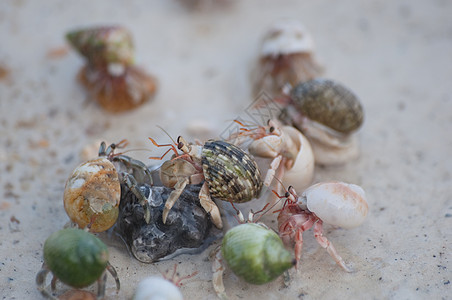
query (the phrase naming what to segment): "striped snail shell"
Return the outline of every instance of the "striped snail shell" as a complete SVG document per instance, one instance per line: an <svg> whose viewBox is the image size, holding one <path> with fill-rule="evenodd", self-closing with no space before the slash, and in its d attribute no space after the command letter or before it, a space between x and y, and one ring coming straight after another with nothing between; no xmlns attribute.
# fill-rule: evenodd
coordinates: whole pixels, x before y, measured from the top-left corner
<svg viewBox="0 0 452 300"><path fill-rule="evenodd" d="M202 149L202 166L206 182L208 183L210 194L213 198L217 198L223 200L231 200L237 203L241 203L249 201L259 196L263 184L258 166L254 159L240 148L232 144L219 140L206 141Z"/></svg>

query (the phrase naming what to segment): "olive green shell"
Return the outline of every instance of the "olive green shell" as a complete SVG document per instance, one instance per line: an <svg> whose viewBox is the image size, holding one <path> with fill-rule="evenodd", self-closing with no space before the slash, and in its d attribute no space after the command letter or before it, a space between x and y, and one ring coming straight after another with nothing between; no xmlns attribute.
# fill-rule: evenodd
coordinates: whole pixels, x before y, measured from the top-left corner
<svg viewBox="0 0 452 300"><path fill-rule="evenodd" d="M234 273L249 283L256 284L263 284L271 281L275 279L285 271L293 266L295 262L290 253L285 248L279 236L273 231L259 224L253 223L246 223L235 227L229 230L224 236L222 246L222 254L227 263Z"/></svg>
<svg viewBox="0 0 452 300"><path fill-rule="evenodd" d="M83 56L87 59L89 64L93 66L103 66L112 63L120 63L126 65L132 65L134 58L134 50L131 33L127 29L117 26L110 26L108 27L101 27L76 30L70 32L66 34L66 37L73 47Z"/></svg>
<svg viewBox="0 0 452 300"><path fill-rule="evenodd" d="M223 141L218 140L216 141L207 141L203 147L202 152L202 164L205 179L209 187L211 197L227 201L230 200L237 203L247 202L259 196L263 184L258 166L254 159L245 152L236 146Z"/></svg>
<svg viewBox="0 0 452 300"><path fill-rule="evenodd" d="M93 283L100 278L106 268L108 261L108 250L106 245L99 239L93 235L80 229L70 228L55 232L45 241L44 248L44 262L55 276L64 283L72 287L79 288L85 287Z"/></svg>
<svg viewBox="0 0 452 300"><path fill-rule="evenodd" d="M362 125L364 113L361 104L359 100L352 91L342 85L331 80L321 79L316 79L301 83L294 87L291 92L291 97L297 110L303 115L330 128L342 133L347 134L357 129Z"/></svg>

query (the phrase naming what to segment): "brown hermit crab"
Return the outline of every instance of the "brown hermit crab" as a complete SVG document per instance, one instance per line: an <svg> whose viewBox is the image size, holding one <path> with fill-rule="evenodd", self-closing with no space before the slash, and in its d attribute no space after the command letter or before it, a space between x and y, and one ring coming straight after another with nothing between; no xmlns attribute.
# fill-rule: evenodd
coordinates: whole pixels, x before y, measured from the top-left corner
<svg viewBox="0 0 452 300"><path fill-rule="evenodd" d="M160 169L160 177L164 185L175 189L167 200L162 217L164 224L172 207L187 184L198 184L205 180L199 195L201 205L211 216L213 222L219 229L223 226L219 210L212 198L239 203L247 202L259 196L263 184L260 176L260 172L256 162L251 156L236 146L227 142L219 140L209 140L203 145L188 144L180 135L175 144L158 144L150 137L151 142L158 147L172 147L161 157L150 157L154 159L162 159L170 150L175 151L172 159L164 162ZM179 155L177 149L184 153Z"/></svg>
<svg viewBox="0 0 452 300"><path fill-rule="evenodd" d="M92 98L96 101L106 110L112 112L119 112L129 110L137 107L150 100L156 92L157 86L157 82L155 78L134 64L134 47L130 31L123 27L119 26L99 26L101 27L84 28L71 31L65 36L69 42L86 60L86 64L80 71L78 77L79 81L87 90Z"/></svg>
<svg viewBox="0 0 452 300"><path fill-rule="evenodd" d="M277 182L281 179L284 183L295 186L299 189L305 189L312 181L314 173L314 156L309 142L304 135L292 126L284 126L277 120L270 119L266 126L251 127L242 123L236 119L235 122L242 126L238 134L233 134L228 138L235 144L241 146L248 140L252 140L247 147L249 152L256 157L272 159L264 180L264 185L269 187L275 178Z"/></svg>
<svg viewBox="0 0 452 300"><path fill-rule="evenodd" d="M119 212L119 206L121 195L121 183L131 187L137 179L141 182L152 183L151 173L142 162L120 153L114 153L114 149L125 147L127 141L123 140L118 143L106 146L105 142L102 142L99 149L98 158L86 161L75 168L66 182L63 199L65 210L72 222L76 224L81 228L88 228L92 232L102 232L112 227L116 222ZM144 196L140 196L141 203L145 211L145 220L149 223L149 218L150 212L149 204Z"/></svg>

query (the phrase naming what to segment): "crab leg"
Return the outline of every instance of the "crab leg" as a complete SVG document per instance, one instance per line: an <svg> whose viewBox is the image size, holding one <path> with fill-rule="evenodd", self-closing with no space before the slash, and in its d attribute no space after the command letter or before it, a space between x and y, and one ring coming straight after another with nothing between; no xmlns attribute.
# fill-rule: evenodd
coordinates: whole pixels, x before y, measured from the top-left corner
<svg viewBox="0 0 452 300"><path fill-rule="evenodd" d="M189 178L185 178L180 180L175 184L174 189L166 201L164 210L163 211L162 218L164 225L166 222L167 217L169 213L169 212L174 205L177 200L178 199L188 183L190 182Z"/></svg>
<svg viewBox="0 0 452 300"><path fill-rule="evenodd" d="M221 218L221 215L217 206L212 200L210 197L209 188L206 182L204 182L204 183L199 194L200 203L204 210L210 214L212 221L217 228L221 229L223 226Z"/></svg>
<svg viewBox="0 0 452 300"><path fill-rule="evenodd" d="M268 187L271 183L275 175L275 171L277 170L281 163L282 157L283 159L282 155L278 155L280 156L275 157L272 162L271 161L270 167L267 173L264 181L264 185Z"/></svg>
<svg viewBox="0 0 452 300"><path fill-rule="evenodd" d="M46 278L48 274L50 271L44 264L42 268L40 271L39 271L36 277L36 283L38 287L38 289L45 298L55 300L59 300L55 297L46 289L45 284Z"/></svg>
<svg viewBox="0 0 452 300"><path fill-rule="evenodd" d="M212 266L213 277L212 281L214 289L217 295L220 299L228 299L228 298L225 292L225 288L223 282L223 274L225 269L223 263L223 258L221 253L221 249L220 247L216 250Z"/></svg>
<svg viewBox="0 0 452 300"><path fill-rule="evenodd" d="M138 199L141 206L143 207L144 211L144 217L147 224L151 223L150 222L151 210L148 200L142 193L138 188L137 185L138 184L134 177L129 174L125 173L121 173L124 179L124 181L127 186L134 194Z"/></svg>
<svg viewBox="0 0 452 300"><path fill-rule="evenodd" d="M314 228L314 234L317 241L320 245L321 246L326 249L330 256L334 259L336 263L340 266L347 272L352 272L353 270L345 264L345 263L341 256L338 254L333 245L327 238L323 236L323 223L321 220L317 220L319 221L315 223Z"/></svg>
<svg viewBox="0 0 452 300"><path fill-rule="evenodd" d="M120 289L120 283L119 278L115 269L110 263L109 261L106 268L108 268L107 269L115 280L117 292L118 293Z"/></svg>
<svg viewBox="0 0 452 300"><path fill-rule="evenodd" d="M98 285L98 291L96 299L101 300L99 299L104 299L106 286L107 274L105 271L104 272L98 280L97 279Z"/></svg>

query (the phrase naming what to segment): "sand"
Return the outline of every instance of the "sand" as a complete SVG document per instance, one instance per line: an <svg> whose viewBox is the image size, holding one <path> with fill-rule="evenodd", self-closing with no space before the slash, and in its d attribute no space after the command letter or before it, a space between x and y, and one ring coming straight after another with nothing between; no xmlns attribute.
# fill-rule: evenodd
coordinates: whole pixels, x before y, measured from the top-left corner
<svg viewBox="0 0 452 300"><path fill-rule="evenodd" d="M209 138L219 136L237 116L241 116L252 101L249 73L255 61L260 39L267 28L279 18L294 18L304 23L313 35L317 48L317 57L324 65L327 77L340 81L352 89L360 98L365 109L365 123L359 133L361 157L343 166L316 169L314 181L339 180L359 184L366 190L370 209L367 220L359 228L348 230L325 227L325 233L348 264L353 266L355 273L344 273L315 241L311 231L305 233L302 263L298 273L291 269L289 286L284 286L282 278L263 286L245 284L227 270L225 284L231 299L445 299L451 297L452 161L452 94L450 84L452 77L452 3L444 0L426 1L237 1L219 9L207 2L201 9L190 10L177 1L110 1L22 1L1 2L0 7L0 142L0 281L0 295L5 299L42 299L35 286L35 275L41 267L43 243L48 236L67 222L62 200L65 181L73 168L83 160L79 152L88 145L96 147L99 140L115 142L127 137L131 148L153 148L153 152L137 152L136 157L146 162L148 156L158 154L147 138L168 142L168 138L156 125L162 126L173 136ZM64 33L71 29L100 24L121 24L132 30L136 47L136 63L159 78L159 90L155 100L133 111L121 114L108 114L89 99L74 78L84 62L75 52L65 48ZM139 263L114 236L101 235L109 247L111 262L117 269L122 285L121 293L113 298L114 283L109 277L107 293L111 299L130 299L139 281L146 276L157 275L176 264L181 275L199 271L197 276L186 281L181 289L186 299L215 299L211 278L209 255L215 244L199 255L184 255L152 265Z"/></svg>

